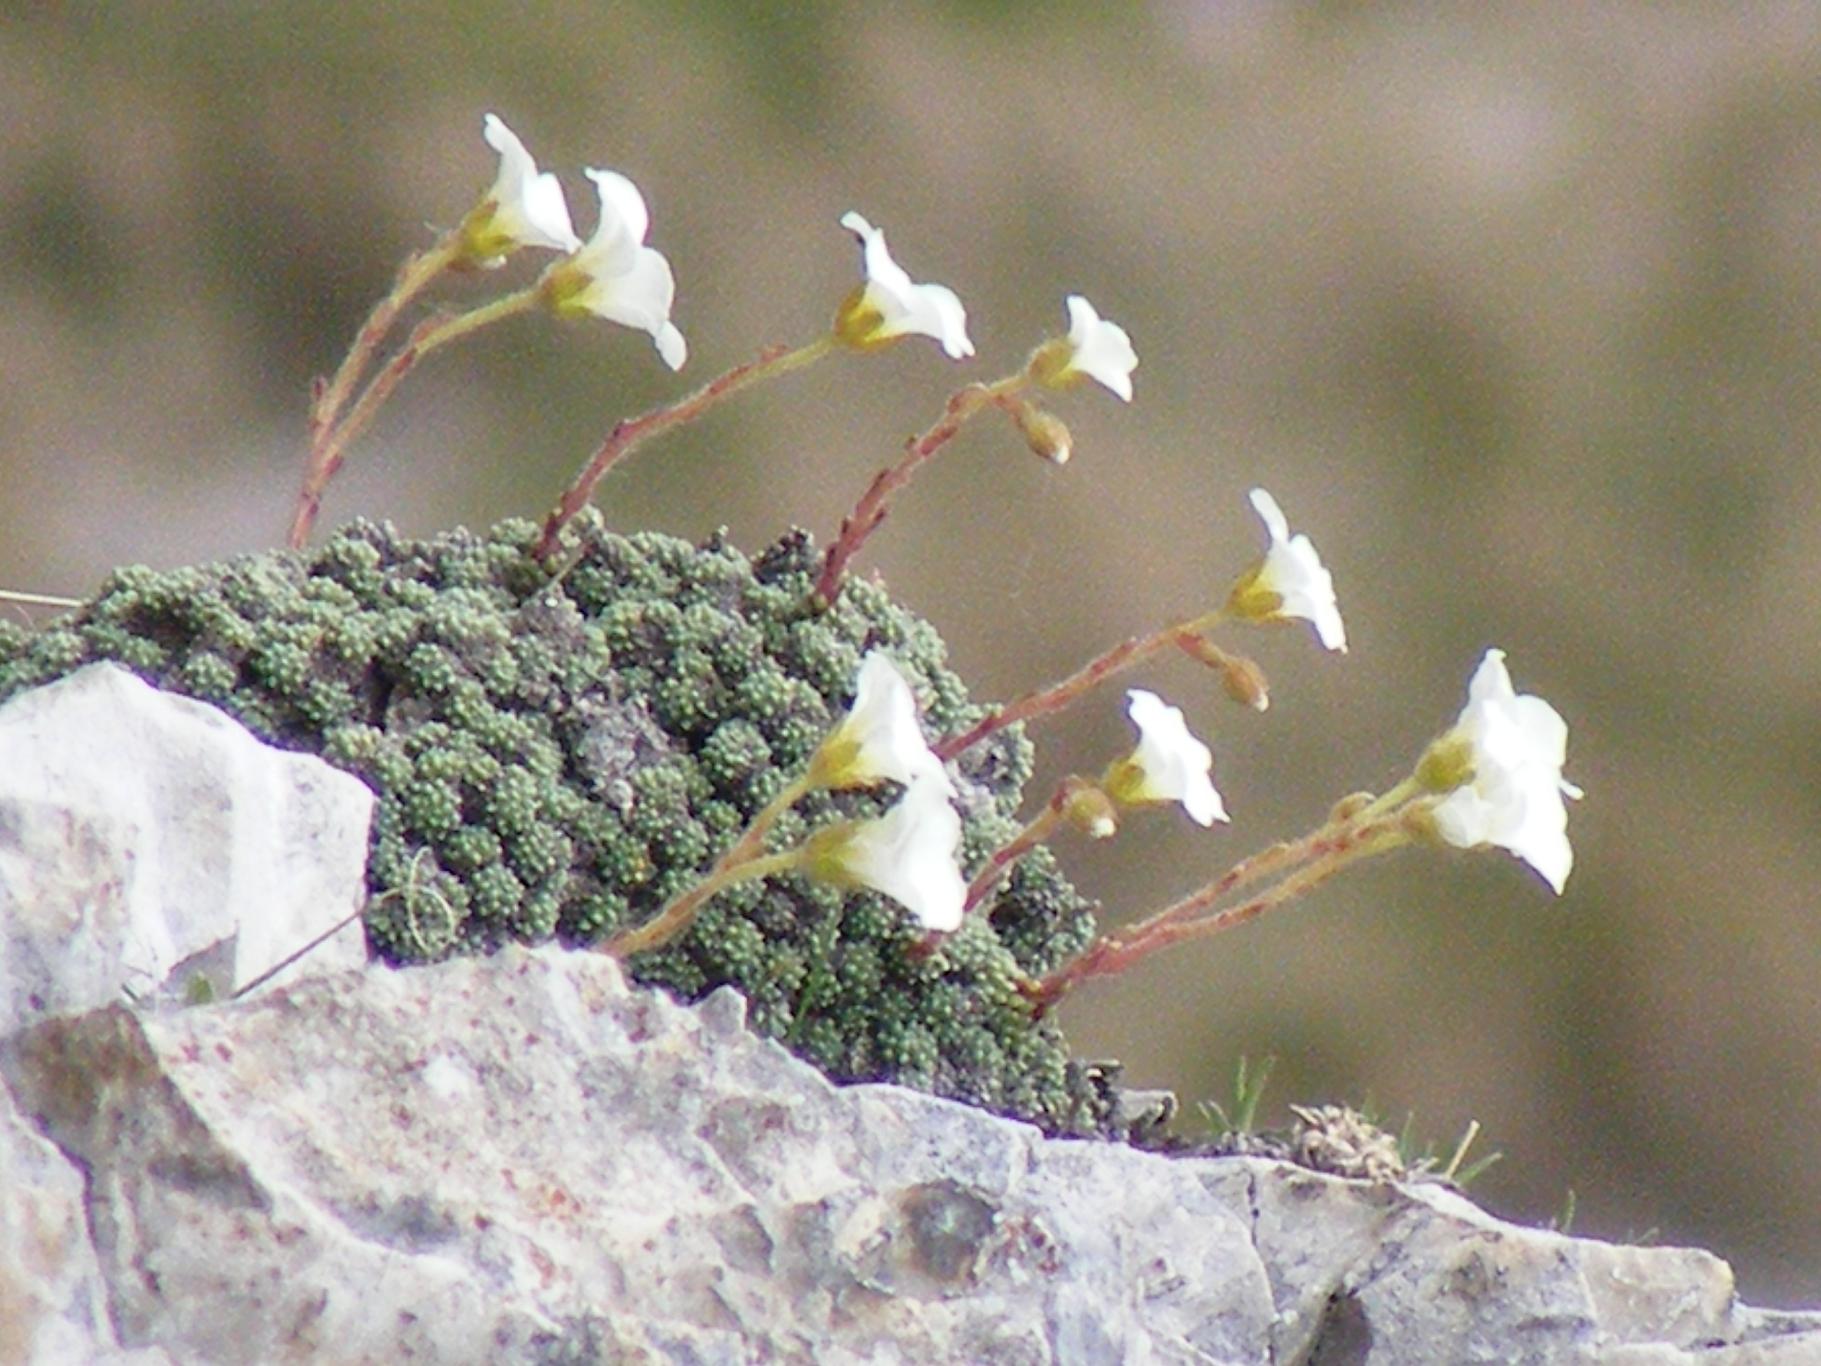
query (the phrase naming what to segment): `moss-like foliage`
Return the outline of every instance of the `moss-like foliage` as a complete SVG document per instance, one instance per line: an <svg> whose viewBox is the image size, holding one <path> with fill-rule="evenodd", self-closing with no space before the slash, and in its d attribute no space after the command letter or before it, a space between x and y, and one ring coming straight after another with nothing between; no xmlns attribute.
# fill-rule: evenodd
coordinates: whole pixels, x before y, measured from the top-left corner
<svg viewBox="0 0 1821 1366"><path fill-rule="evenodd" d="M277 552L172 572L122 568L84 608L36 633L0 626L0 699L99 659L121 662L160 686L220 705L265 739L316 753L367 781L377 792L366 925L375 952L403 965L553 938L581 947L647 918L692 883L805 760L848 703L862 653L884 646L916 685L932 731L953 734L978 717L934 630L866 582L851 583L833 609L814 611L809 597L819 557L806 536L793 535L753 561L716 539L698 548L663 535L611 536L585 525L586 553L559 577L531 558L536 526L510 521L481 536L460 530L419 543L377 524L353 523L313 552ZM1106 1133L1121 1126L1105 1071L1071 1062L1053 1022L1035 1020L1013 985L1019 973L1042 973L1081 948L1093 932L1089 910L1040 849L1009 879L991 916L974 920L929 958L910 953L918 927L891 901L786 879L740 885L719 897L680 943L633 960L632 975L693 999L727 983L749 999L751 1021L839 1080L889 1079L1030 1120L1053 1132ZM1029 746L1014 729L965 755L960 767L967 871L1010 836L1030 761ZM775 840L792 842L819 821L879 810L886 795L808 798L779 825Z"/></svg>

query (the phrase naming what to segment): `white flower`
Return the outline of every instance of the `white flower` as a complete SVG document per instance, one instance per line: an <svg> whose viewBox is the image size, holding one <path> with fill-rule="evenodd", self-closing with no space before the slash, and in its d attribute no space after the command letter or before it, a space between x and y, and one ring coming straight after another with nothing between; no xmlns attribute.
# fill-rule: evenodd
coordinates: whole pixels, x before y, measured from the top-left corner
<svg viewBox="0 0 1821 1366"><path fill-rule="evenodd" d="M908 909L928 931L947 932L958 928L963 917L967 888L954 855L961 838L961 821L943 787L931 781L912 782L902 797L882 818L833 828L811 838L805 872L839 886L866 887L885 894Z"/></svg>
<svg viewBox="0 0 1821 1366"><path fill-rule="evenodd" d="M1069 295L1066 301L1070 319L1066 360L1051 374L1044 376L1044 382L1058 388L1081 376L1091 377L1129 404L1133 396L1131 373L1139 362L1128 334L1121 326L1101 318L1088 300L1079 295Z"/></svg>
<svg viewBox="0 0 1821 1366"><path fill-rule="evenodd" d="M1536 696L1515 694L1501 649L1487 651L1469 685L1468 702L1445 741L1465 746L1471 775L1431 809L1437 831L1447 843L1467 849L1490 844L1506 849L1530 865L1559 895L1572 868L1572 849L1566 833L1567 813L1563 797L1581 798L1582 791L1562 777L1567 735L1566 723L1550 704Z"/></svg>
<svg viewBox="0 0 1821 1366"><path fill-rule="evenodd" d="M966 330L966 313L957 295L944 285L912 282L906 272L891 258L882 230L874 228L861 214L849 211L839 221L862 241L866 282L843 306L837 320L837 331L845 341L858 346L879 345L905 335L923 335L937 340L952 360L974 355L974 348Z"/></svg>
<svg viewBox="0 0 1821 1366"><path fill-rule="evenodd" d="M1177 801L1194 820L1204 827L1229 819L1221 797L1209 777L1213 759L1210 749L1188 730L1182 711L1148 690L1134 689L1128 692L1128 715L1139 730L1139 743L1129 758L1113 766L1104 785L1109 796L1120 803L1130 805Z"/></svg>
<svg viewBox="0 0 1821 1366"><path fill-rule="evenodd" d="M1346 652L1345 630L1337 605L1332 578L1306 534L1290 536L1287 520L1273 497L1261 487L1250 491L1250 501L1268 529L1271 543L1262 562L1237 585L1229 606L1242 619L1270 620L1294 617L1311 621L1325 649Z"/></svg>
<svg viewBox="0 0 1821 1366"><path fill-rule="evenodd" d="M649 228L649 214L643 197L632 181L618 173L588 168L584 173L595 183L600 199L600 221L591 240L566 261L551 267L545 278L546 294L557 313L572 314L584 312L650 333L663 360L674 370L682 368L688 352L683 335L669 320L676 287L672 270L663 254L643 244Z"/></svg>
<svg viewBox="0 0 1821 1366"><path fill-rule="evenodd" d="M540 172L523 143L502 120L490 112L483 120L484 140L500 154L499 175L482 205L463 225L463 237L468 256L485 265L499 265L511 251L526 246L573 252L581 243L574 231L561 185L553 173Z"/></svg>
<svg viewBox="0 0 1821 1366"><path fill-rule="evenodd" d="M811 761L811 778L819 788L866 787L888 780L911 786L925 781L949 796L955 791L941 761L927 744L919 723L913 689L887 654L875 649L865 656L857 677L855 701L849 713L826 738Z"/></svg>

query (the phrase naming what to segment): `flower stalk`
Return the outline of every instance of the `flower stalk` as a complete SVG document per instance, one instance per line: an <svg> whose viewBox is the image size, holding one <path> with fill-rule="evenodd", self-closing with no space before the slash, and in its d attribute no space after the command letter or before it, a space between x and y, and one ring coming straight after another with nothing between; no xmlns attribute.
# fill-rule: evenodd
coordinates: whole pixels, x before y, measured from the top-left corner
<svg viewBox="0 0 1821 1366"><path fill-rule="evenodd" d="M367 430L380 408L403 380L427 354L504 318L530 311L539 305L540 289L535 285L464 313L439 315L425 320L412 330L405 343L370 383L343 421L315 443L286 544L295 550L307 544L327 487L344 464L348 447Z"/></svg>
<svg viewBox="0 0 1821 1366"><path fill-rule="evenodd" d="M377 350L404 308L439 276L463 258L463 245L459 232L452 232L430 247L407 258L399 270L389 293L376 303L334 376L326 383L319 380L309 418L311 469L318 463L320 446Z"/></svg>
<svg viewBox="0 0 1821 1366"><path fill-rule="evenodd" d="M661 946L685 933L709 899L725 888L753 876L764 876L796 866L794 862L756 872L743 872L772 862L763 853L765 841L777 820L815 786L807 772L781 789L758 813L737 841L716 860L702 880L672 900L650 921L603 944L603 951L620 958Z"/></svg>
<svg viewBox="0 0 1821 1366"><path fill-rule="evenodd" d="M805 850L802 846L778 854L754 856L731 862L724 856L703 879L669 903L658 916L638 927L615 937L601 946L603 952L620 959L663 946L681 935L695 920L704 906L717 894L738 883L776 875L794 870L804 862Z"/></svg>
<svg viewBox="0 0 1821 1366"><path fill-rule="evenodd" d="M309 449L304 474L286 544L295 550L306 545L320 510L323 493L345 460L345 450L355 432L335 424L354 387L402 310L438 276L464 258L460 233L450 233L434 246L407 259L396 278L392 290L376 304L332 380L318 381L309 420ZM418 354L410 342L374 382L375 386L388 379L379 400L368 405L371 387L356 408L368 410L360 417L363 428L377 406L416 361Z"/></svg>
<svg viewBox="0 0 1821 1366"><path fill-rule="evenodd" d="M1413 836L1399 812L1388 818L1368 821L1348 820L1337 829L1330 825L1301 840L1271 847L1234 866L1227 874L1145 920L1124 935L1103 937L1077 958L1043 978L1025 984L1021 991L1039 1012L1047 1011L1075 988L1088 980L1123 973L1156 953L1186 940L1207 937L1247 923L1319 886L1353 864L1412 842ZM1223 910L1212 911L1212 907L1232 891L1269 873L1297 867L1303 865L1258 895Z"/></svg>
<svg viewBox="0 0 1821 1366"><path fill-rule="evenodd" d="M697 419L713 407L760 382L800 370L830 354L838 345L831 334L794 350L775 345L762 350L756 359L732 368L684 398L617 423L568 486L546 519L534 554L542 560L556 553L564 529L591 502L595 489L609 471L636 448L660 434Z"/></svg>
<svg viewBox="0 0 1821 1366"><path fill-rule="evenodd" d="M686 932L710 897L736 882L790 870L842 887L869 887L896 899L933 930L953 930L962 917L965 887L953 857L962 829L950 801L954 785L923 739L911 685L886 653L874 650L861 663L851 710L823 739L803 770L763 807L737 841L718 858L703 879L666 905L654 919L605 943L602 950L619 957L660 947ZM819 830L786 854L764 855L764 841L780 816L811 791L870 788L886 782L902 784L906 791L883 818L844 822Z"/></svg>
<svg viewBox="0 0 1821 1366"><path fill-rule="evenodd" d="M964 913L972 911L984 901L1020 859L1047 840L1065 822L1078 823L1077 809L1090 805L1110 809L1111 805L1092 784L1077 776L1063 778L1039 814L1004 845L995 851L969 885L964 903ZM1088 833L1102 835L1113 833L1110 815L1101 816L1102 826L1088 829Z"/></svg>
<svg viewBox="0 0 1821 1366"><path fill-rule="evenodd" d="M851 561L886 518L892 498L915 476L916 472L957 435L969 420L989 406L1005 405L1030 381L1026 372L1021 371L990 384L972 383L955 392L947 402L942 417L924 433L908 441L898 462L876 474L853 511L843 519L839 532L826 553L814 593L815 600L825 608L837 599Z"/></svg>
<svg viewBox="0 0 1821 1366"><path fill-rule="evenodd" d="M1230 655L1205 638L1205 633L1227 620L1223 609L1165 627L1149 635L1127 638L1058 682L1027 693L984 716L968 730L939 742L933 747L941 758L950 760L1011 725L1059 713L1105 681L1170 648L1182 648L1202 663L1228 670L1242 667L1247 674L1257 674L1257 666L1242 656ZM1183 640L1191 638L1197 643L1184 647Z"/></svg>

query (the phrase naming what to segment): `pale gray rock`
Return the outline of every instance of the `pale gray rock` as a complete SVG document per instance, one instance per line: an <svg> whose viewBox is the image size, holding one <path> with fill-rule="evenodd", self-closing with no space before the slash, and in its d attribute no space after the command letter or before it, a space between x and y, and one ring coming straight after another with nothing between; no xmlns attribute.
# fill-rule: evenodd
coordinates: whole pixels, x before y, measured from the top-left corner
<svg viewBox="0 0 1821 1366"><path fill-rule="evenodd" d="M357 911L366 896L365 864L373 795L363 783L315 758L266 746L216 708L155 690L126 669L98 663L0 706L0 1033L44 1014L92 1008L115 1000L205 989L221 998L238 991ZM309 955L310 971L354 967L366 959L363 930L352 922Z"/></svg>
<svg viewBox="0 0 1821 1366"><path fill-rule="evenodd" d="M724 990L692 1009L627 983L601 955L510 949L495 957L399 972L379 968L315 977L235 1003L158 1011L111 1008L36 1023L0 1048L1 1099L30 1119L20 1138L46 1199L33 1214L32 1255L0 1261L0 1319L45 1362L83 1331L97 1350L164 1351L173 1361L1249 1363L1598 1362L1640 1366L1821 1362L1821 1315L1763 1314L1737 1304L1726 1264L1700 1251L1611 1246L1505 1225L1441 1186L1355 1182L1260 1158L1172 1159L1118 1145L1046 1139L1029 1127L888 1085L841 1088L744 1027L742 1001Z"/></svg>
<svg viewBox="0 0 1821 1366"><path fill-rule="evenodd" d="M69 1160L10 1104L0 1104L0 1170L7 1196L0 1200L0 1362L82 1360L89 1348L109 1344L99 1267L87 1234L81 1177Z"/></svg>

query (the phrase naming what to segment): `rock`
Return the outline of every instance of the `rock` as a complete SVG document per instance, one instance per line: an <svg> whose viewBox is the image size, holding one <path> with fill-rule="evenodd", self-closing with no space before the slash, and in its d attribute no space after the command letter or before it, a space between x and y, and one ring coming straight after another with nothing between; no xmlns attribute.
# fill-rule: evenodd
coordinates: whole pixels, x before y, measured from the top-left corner
<svg viewBox="0 0 1821 1366"><path fill-rule="evenodd" d="M162 1351L172 1360L807 1362L1433 1362L1790 1363L1821 1360L1821 1314L1765 1314L1737 1304L1727 1265L1701 1251L1621 1247L1505 1225L1442 1186L1353 1182L1262 1158L1168 1158L1115 1144L1045 1139L1036 1129L890 1085L841 1088L745 1027L743 1002L725 989L692 1009L627 983L601 955L512 947L490 959L316 976L233 1003L167 1010L104 1009L36 1022L0 1050L5 1095L49 1141L15 1127L9 1173L50 1193L27 1215L11 1211L1 1294L6 1330L48 1362L121 1350Z"/></svg>
<svg viewBox="0 0 1821 1366"><path fill-rule="evenodd" d="M9 1102L0 1104L0 1171L10 1198L0 1201L0 1359L8 1362L92 1360L110 1342L100 1269L87 1233L83 1181L77 1169ZM15 1198L19 1192L30 1192L30 1199Z"/></svg>
<svg viewBox="0 0 1821 1366"><path fill-rule="evenodd" d="M366 896L365 865L373 795L360 781L313 758L265 745L213 707L155 690L119 666L100 663L0 706L0 1034L45 1014L82 1010L120 999L207 990L219 998L235 993L358 910ZM367 958L361 927L353 922L309 956L311 971L356 966Z"/></svg>
<svg viewBox="0 0 1821 1366"><path fill-rule="evenodd" d="M1619 1247L1508 1226L1441 1185L1395 1182L1396 1164L1322 1111L1323 1153L1385 1180L1349 1180L1263 1157L1168 1158L1119 1144L1046 1139L1037 1129L892 1085L842 1088L746 1028L744 1001L724 987L693 1008L627 983L612 959L546 947L399 971L367 963L357 925L333 936L259 992L224 1000L359 906L371 794L315 759L267 748L212 708L154 692L126 671L99 665L0 707L0 1238L0 1361L127 1363L212 1361L1411 1362L1803 1363L1821 1360L1821 1314L1773 1314L1738 1305L1727 1265L1702 1251ZM180 1008L200 975L218 1002Z"/></svg>

